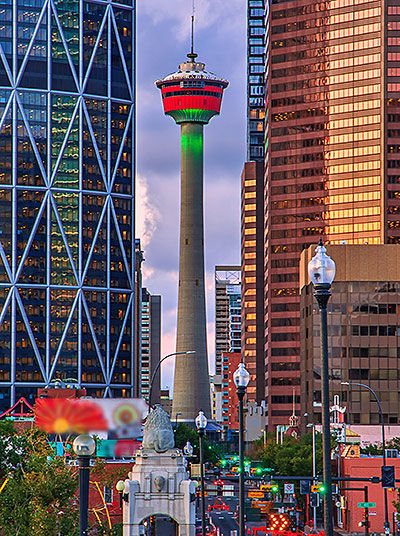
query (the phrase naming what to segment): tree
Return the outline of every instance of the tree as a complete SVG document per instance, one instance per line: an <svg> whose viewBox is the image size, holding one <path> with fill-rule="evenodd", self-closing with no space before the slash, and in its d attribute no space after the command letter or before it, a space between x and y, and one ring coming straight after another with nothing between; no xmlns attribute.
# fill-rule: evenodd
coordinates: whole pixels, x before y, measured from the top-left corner
<svg viewBox="0 0 400 536"><path fill-rule="evenodd" d="M199 460L199 437L196 430L180 422L175 433L175 444L178 449L183 449L188 440L193 447L193 453ZM222 451L219 445L215 445L209 442L205 434L203 443L204 451L204 461L214 465L217 464L221 457Z"/></svg>
<svg viewBox="0 0 400 536"><path fill-rule="evenodd" d="M262 440L257 441L254 449L250 454L251 458L263 461L265 466L271 468L277 473L281 475L296 476L312 476L312 463L313 459L312 444L312 433L302 435L297 438L290 436L284 436L283 444L277 444L273 434L269 435L265 447ZM322 472L322 434L316 433L316 467L317 473Z"/></svg>
<svg viewBox="0 0 400 536"><path fill-rule="evenodd" d="M6 421L0 421L0 475L1 483L6 482L0 496L0 535L5 536L57 536L61 534L65 536L78 536L78 514L74 496L77 485L77 473L71 466L66 466L64 458L56 456L44 433L35 428L18 435L11 423Z"/></svg>

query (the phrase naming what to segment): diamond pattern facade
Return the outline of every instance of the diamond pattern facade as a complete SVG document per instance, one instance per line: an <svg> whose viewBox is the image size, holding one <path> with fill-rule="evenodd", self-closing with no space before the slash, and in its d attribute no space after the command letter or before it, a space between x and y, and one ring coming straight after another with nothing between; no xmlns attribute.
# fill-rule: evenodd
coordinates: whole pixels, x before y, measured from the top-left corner
<svg viewBox="0 0 400 536"><path fill-rule="evenodd" d="M73 0L7 0L0 3L0 408L6 408L21 396L32 397L37 387L47 385L56 378L73 379L91 394L99 396L131 396L133 337L133 264L134 102L134 0L113 2Z"/></svg>

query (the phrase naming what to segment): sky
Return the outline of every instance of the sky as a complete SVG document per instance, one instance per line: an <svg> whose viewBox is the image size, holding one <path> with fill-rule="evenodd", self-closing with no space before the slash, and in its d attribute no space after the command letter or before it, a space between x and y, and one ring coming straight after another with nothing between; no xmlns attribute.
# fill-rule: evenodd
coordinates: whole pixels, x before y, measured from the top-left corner
<svg viewBox="0 0 400 536"><path fill-rule="evenodd" d="M193 0L137 0L137 160L136 193L136 237L141 239L145 260L142 266L144 282L150 293L162 295L162 356L175 351L177 304L178 256L179 239L180 129L170 117L164 115L159 91L153 82L178 69L178 64L185 60L190 47L190 22ZM214 372L214 266L240 264L240 178L246 155L246 2L242 0L195 0L195 50L199 55L199 60L206 63L206 69L231 82L223 97L221 115L213 118L205 128L204 136L205 222L205 253L208 341L210 372ZM162 372L162 387L173 387L174 358L164 361Z"/></svg>

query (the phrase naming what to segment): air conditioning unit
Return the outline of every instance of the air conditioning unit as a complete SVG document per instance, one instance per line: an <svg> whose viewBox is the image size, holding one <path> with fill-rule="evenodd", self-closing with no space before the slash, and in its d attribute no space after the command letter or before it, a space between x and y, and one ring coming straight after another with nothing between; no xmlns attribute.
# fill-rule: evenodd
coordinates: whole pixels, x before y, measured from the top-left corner
<svg viewBox="0 0 400 536"><path fill-rule="evenodd" d="M389 458L399 458L399 451L396 449L385 449L386 457Z"/></svg>

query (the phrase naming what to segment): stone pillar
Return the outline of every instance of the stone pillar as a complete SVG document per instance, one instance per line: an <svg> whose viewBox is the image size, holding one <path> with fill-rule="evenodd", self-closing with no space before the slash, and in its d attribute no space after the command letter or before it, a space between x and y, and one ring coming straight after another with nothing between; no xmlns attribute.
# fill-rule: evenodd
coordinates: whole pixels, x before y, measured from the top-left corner
<svg viewBox="0 0 400 536"><path fill-rule="evenodd" d="M181 355L176 357L172 419L174 419L177 413L181 413L179 420L193 422L199 411L203 411L207 417L211 418L210 391L207 350L206 317L204 273L203 190L203 124L194 122L181 123L181 205L179 279L177 334L177 352L196 351L195 355Z"/></svg>

